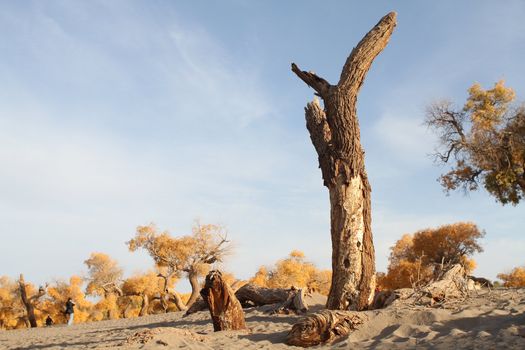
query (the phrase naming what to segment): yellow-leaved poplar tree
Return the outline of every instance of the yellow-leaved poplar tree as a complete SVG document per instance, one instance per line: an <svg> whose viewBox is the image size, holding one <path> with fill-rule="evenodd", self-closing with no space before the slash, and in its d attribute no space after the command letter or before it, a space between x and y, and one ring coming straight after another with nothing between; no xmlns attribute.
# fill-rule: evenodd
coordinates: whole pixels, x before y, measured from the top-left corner
<svg viewBox="0 0 525 350"><path fill-rule="evenodd" d="M497 279L498 278L503 281L503 286L506 287L525 287L525 267L516 267L509 272L507 273L501 273L497 275Z"/></svg>
<svg viewBox="0 0 525 350"><path fill-rule="evenodd" d="M151 271L143 274L137 274L126 279L122 286L123 295L131 299L132 310L128 310L126 317L133 316L141 316L148 315L150 311L150 302L157 301L162 304L161 300L160 300L163 294L164 286L164 280L155 272ZM173 278L170 282L173 284L177 281ZM132 302L136 300L136 303Z"/></svg>
<svg viewBox="0 0 525 350"><path fill-rule="evenodd" d="M485 235L474 223L463 222L453 224L444 225L437 228L420 230L412 235L406 234L401 237L391 249L387 274L378 281L380 288L393 289L406 288L425 283L437 275L441 270L445 270L455 264L461 264L465 269L467 273L471 273L476 265L470 255L483 250L478 241Z"/></svg>
<svg viewBox="0 0 525 350"><path fill-rule="evenodd" d="M11 329L24 328L29 326L25 314L25 309L20 299L19 292L19 286L17 282L6 276L0 276L0 329Z"/></svg>
<svg viewBox="0 0 525 350"><path fill-rule="evenodd" d="M120 314L117 302L119 297L122 296L122 291L120 286L123 272L117 261L113 259L108 255L103 253L98 252L91 254L89 258L84 262L88 268L88 272L86 294L101 297L100 301L94 307L98 312L97 319L118 319Z"/></svg>
<svg viewBox="0 0 525 350"><path fill-rule="evenodd" d="M272 288L289 288L293 286L301 288L306 288L327 295L329 291L331 275L330 270L319 270L313 263L306 261L304 253L298 250L293 250L287 258L279 260L272 269L269 270L265 267L260 267L254 277L250 279L250 282L260 286Z"/></svg>
<svg viewBox="0 0 525 350"><path fill-rule="evenodd" d="M44 319L49 315L55 324L68 322L64 313L67 300L71 298L75 304L75 323L81 323L96 320L96 318L92 318L93 304L88 300L86 298L83 288L84 281L82 277L74 275L70 278L68 282L64 281L57 281L51 284L47 289L48 298L44 302L42 307Z"/></svg>
<svg viewBox="0 0 525 350"><path fill-rule="evenodd" d="M199 297L200 285L199 280L208 272L211 264L221 262L230 251L230 247L224 227L210 224L204 225L196 222L192 229L192 234L180 237L173 237L167 231L159 232L154 224L138 227L134 238L127 243L130 251L145 249L153 259L158 269L165 271L161 276L167 281L174 277L180 277L183 273L188 279L193 290L185 306L179 294L174 291L169 292L179 309L183 310L190 306ZM168 291L166 287L164 291L167 295Z"/></svg>
<svg viewBox="0 0 525 350"><path fill-rule="evenodd" d="M426 122L439 136L440 146L435 156L437 162L443 164L452 163L452 168L440 177L441 184L446 191L461 189L468 191L476 190L481 185L502 204L510 203L516 205L524 197L525 189L525 105L511 105L516 93L512 89L505 86L503 81L499 81L490 89L485 89L478 84L472 85L468 91L470 95L462 109L458 109L447 101L435 103L428 108Z"/></svg>

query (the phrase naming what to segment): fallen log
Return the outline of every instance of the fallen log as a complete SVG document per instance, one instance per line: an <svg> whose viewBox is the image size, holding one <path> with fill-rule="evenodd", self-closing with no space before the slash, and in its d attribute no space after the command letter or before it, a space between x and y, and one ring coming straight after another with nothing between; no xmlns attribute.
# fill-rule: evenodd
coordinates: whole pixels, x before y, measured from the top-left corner
<svg viewBox="0 0 525 350"><path fill-rule="evenodd" d="M233 330L246 329L244 314L240 303L227 283L223 280L221 271L216 270L212 270L206 277L204 288L200 292L201 296L208 306L213 323L214 331Z"/></svg>
<svg viewBox="0 0 525 350"><path fill-rule="evenodd" d="M430 283L422 288L419 292L420 297L418 302L421 304L430 304L431 306L437 303L441 303L447 300L447 299L464 297L467 293L467 282L465 270L460 264L455 264L449 269L445 271L439 276L437 280Z"/></svg>
<svg viewBox="0 0 525 350"><path fill-rule="evenodd" d="M281 303L285 302L289 298L291 294L295 294L292 289L274 288L270 288L260 287L256 285L250 283L245 285L238 290L235 294L237 298L244 307L261 306L271 304Z"/></svg>
<svg viewBox="0 0 525 350"><path fill-rule="evenodd" d="M494 287L493 283L489 280L485 278L481 277L477 277L470 275L466 277L469 279L467 280L472 280L475 284L482 288L484 287L488 288L492 288Z"/></svg>
<svg viewBox="0 0 525 350"><path fill-rule="evenodd" d="M312 314L302 319L293 326L286 339L286 343L289 345L304 347L308 347L322 344L333 343L344 337L364 323L367 319L364 313L354 311L324 310L318 313Z"/></svg>
<svg viewBox="0 0 525 350"><path fill-rule="evenodd" d="M305 293L304 289L297 289L294 293L290 293L288 299L278 306L271 311L271 313L276 314L289 314L290 312L297 313L306 313L308 310L308 306L305 299Z"/></svg>
<svg viewBox="0 0 525 350"><path fill-rule="evenodd" d="M305 293L304 289L298 289L292 286L290 289L276 288L268 288L262 287L252 284L246 284L238 290L235 294L243 307L248 307L270 305L274 305L273 309L269 309L270 313L285 313L287 314L291 312L300 313L304 313L309 309L305 297Z"/></svg>

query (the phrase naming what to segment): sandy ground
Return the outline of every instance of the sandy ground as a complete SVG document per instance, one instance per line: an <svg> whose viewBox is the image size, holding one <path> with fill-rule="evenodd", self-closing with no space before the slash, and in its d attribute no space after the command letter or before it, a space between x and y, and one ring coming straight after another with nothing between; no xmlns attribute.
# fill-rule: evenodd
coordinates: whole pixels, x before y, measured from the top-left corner
<svg viewBox="0 0 525 350"><path fill-rule="evenodd" d="M335 344L315 347L317 349L348 349L352 348L375 349L525 349L525 289L501 289L490 291L479 291L466 300L449 303L442 308L427 308L404 305L366 312L368 322L349 337ZM246 319L249 330L245 331L214 333L208 312L200 312L184 318L180 312L160 315L76 325L70 327L60 326L9 331L0 331L0 349L170 349L289 349L294 348L284 344L286 334L300 317L293 315L268 315L263 308L246 309ZM317 296L310 301L312 312L322 309L323 297Z"/></svg>

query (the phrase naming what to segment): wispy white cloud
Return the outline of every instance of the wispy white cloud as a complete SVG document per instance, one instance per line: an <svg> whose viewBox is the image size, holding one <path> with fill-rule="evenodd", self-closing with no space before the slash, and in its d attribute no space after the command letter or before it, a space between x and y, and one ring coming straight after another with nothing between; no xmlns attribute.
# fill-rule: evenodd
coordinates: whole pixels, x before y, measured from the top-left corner
<svg viewBox="0 0 525 350"><path fill-rule="evenodd" d="M388 113L382 116L374 125L375 138L381 145L382 150L388 153L388 156L404 163L416 163L428 165L428 155L432 151L435 139L423 124L421 116L415 117L409 117L398 114L395 115Z"/></svg>
<svg viewBox="0 0 525 350"><path fill-rule="evenodd" d="M304 101L286 89L287 79L296 79L279 71L266 71L256 57L239 57L202 23L189 22L176 7L149 2L99 1L81 2L59 1L44 5L36 1L28 5L6 4L0 14L0 30L7 34L0 43L0 132L0 234L9 236L9 244L0 246L0 265L10 268L2 273L32 272L33 280L44 279L51 273L66 276L83 269L82 262L92 251L106 251L122 262L129 272L152 265L146 254L128 254L124 244L132 235L136 225L152 221L178 235L189 232L194 218L226 224L238 249L225 266L244 278L253 273L258 265L272 263L295 248L304 250L308 257L323 267L330 267L329 202L303 122L291 125L279 108L296 113L289 120L299 119ZM487 59L466 63L449 54L463 46L462 40L410 55L414 60L407 62L407 44L394 64L407 74L402 79L382 85L396 88L378 93L377 98L382 103L372 115L381 115L374 126L363 118L363 130L368 131L367 164L371 177L383 181L372 188L389 188L391 196L374 192L374 227L379 269L384 269L389 246L403 233L456 220L461 206L448 207L446 202L432 214L410 204L410 199L422 206L436 198L413 184L431 163L425 154L431 152L433 143L421 123L425 102L465 90L465 82L482 69ZM264 47L253 48L275 67L291 59ZM255 46L278 40L272 32L257 31ZM264 85L264 74L271 74L272 86ZM304 34L316 41L319 33L309 32ZM282 32L288 27L284 21L275 28ZM35 265L27 256L43 262ZM478 215L489 218L491 210ZM14 260L21 262L15 267L8 262ZM433 173L427 181L435 185ZM489 57L495 63L496 50ZM459 85L449 94L451 84ZM270 47L291 46L285 43ZM23 251L11 247L26 247Z"/></svg>
<svg viewBox="0 0 525 350"><path fill-rule="evenodd" d="M285 168L298 163L292 154L294 145L288 143L288 152L281 150L283 134L269 116L276 113L249 62L235 62L217 40L203 28L182 22L151 26L137 14L125 20L117 20L113 35L107 38L117 47L106 48L104 37L96 39L79 35L63 17L78 8L67 7L55 13L38 8L28 15L18 36L36 34L30 49L20 46L34 65L26 75L20 73L19 62L2 59L0 63L11 84L0 88L0 161L3 166L0 172L0 232L16 232L1 249L0 260L11 255L4 249L14 246L22 246L28 238L34 243L23 254L39 257L44 249L46 255L62 257L36 266L24 258L15 271L8 270L3 273L17 274L19 269L38 280L60 271L65 275L79 272L90 251L107 251L127 267L128 272L152 265L145 254L128 254L124 244L133 234L135 226L153 221L177 234L189 233L194 218L227 224L231 237L244 250L232 258L232 270L243 276L252 273L262 254L276 260L281 252L250 254L276 236L296 230L292 219L280 221L278 212L298 215L289 209L290 203L314 212L302 187L294 184L293 178L309 177L296 167L297 174L286 175ZM143 52L129 60L143 66L141 71L130 70L131 62L121 62L122 52L129 52L148 45L154 58ZM115 43L115 37L125 36L128 31L141 34L133 41L121 40ZM40 90L38 82L48 81L49 90ZM109 5L108 10L118 16L119 9ZM18 22L20 14L14 13L11 19L13 24ZM143 84L150 85L157 95L151 93ZM250 261L240 265L235 261ZM72 263L63 267L64 260ZM154 44L147 41L155 37Z"/></svg>

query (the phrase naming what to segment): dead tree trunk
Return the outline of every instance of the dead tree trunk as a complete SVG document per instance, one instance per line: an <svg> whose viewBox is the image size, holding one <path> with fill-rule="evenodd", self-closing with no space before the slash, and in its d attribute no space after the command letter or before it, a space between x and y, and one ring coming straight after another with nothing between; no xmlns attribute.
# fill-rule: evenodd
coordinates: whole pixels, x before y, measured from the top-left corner
<svg viewBox="0 0 525 350"><path fill-rule="evenodd" d="M174 291L168 293L168 299L173 301L179 310L180 311L185 311L187 310L187 306L184 303L181 297L178 292Z"/></svg>
<svg viewBox="0 0 525 350"><path fill-rule="evenodd" d="M181 311L187 310L187 306L183 303L182 299L179 294L175 291L170 292L168 287L168 283L172 275L165 275L160 273L156 276L163 279L163 291L160 296L161 304L167 313L168 304L167 303L171 300L176 304L177 308Z"/></svg>
<svg viewBox="0 0 525 350"><path fill-rule="evenodd" d="M145 292L142 296L142 300L141 307L139 314L139 316L144 316L148 315L149 305L149 297Z"/></svg>
<svg viewBox="0 0 525 350"><path fill-rule="evenodd" d="M34 311L35 309L34 304L36 300L45 295L45 289L42 287L40 287L37 294L29 297L27 293L26 286L23 274L20 274L19 283L19 288L21 296L22 302L26 308L27 316L28 321L31 327L33 328L37 327L37 323L36 318Z"/></svg>
<svg viewBox="0 0 525 350"><path fill-rule="evenodd" d="M187 303L186 304L186 308L191 307L191 306L197 299L199 295L199 285L198 276L197 274L193 272L189 272L188 275L189 281L192 289L190 297Z"/></svg>
<svg viewBox="0 0 525 350"><path fill-rule="evenodd" d="M305 347L328 343L332 343L343 337L347 336L350 332L354 330L365 321L365 316L361 313L351 311L325 310L322 312L310 315L302 319L293 325L292 329L287 336L286 343L290 345Z"/></svg>
<svg viewBox="0 0 525 350"><path fill-rule="evenodd" d="M274 308L269 312L276 313L287 313L292 312L299 313L303 313L308 310L308 306L306 302L304 289L298 289L294 287L289 289L275 288L266 288L251 284L246 284L238 290L235 294L243 307L270 305L274 304Z"/></svg>
<svg viewBox="0 0 525 350"><path fill-rule="evenodd" d="M238 290L235 295L242 305L247 307L254 306L259 306L271 304L282 303L288 300L290 296L295 294L291 289L275 288L270 288L260 287L256 285L250 283L245 285Z"/></svg>
<svg viewBox="0 0 525 350"><path fill-rule="evenodd" d="M382 18L379 22L359 43L352 51L343 68L338 85L332 85L312 72L302 71L292 62L292 71L316 92L324 100L324 111L317 100L307 104L305 110L307 127L313 144L317 152L324 182L329 191L330 200L332 251L332 281L327 303L328 309L365 309L372 303L375 286L375 259L371 228L371 208L370 195L371 189L364 166L364 153L360 141L360 131L356 111L357 96L366 74L375 58L386 46L396 24L396 14L392 12Z"/></svg>
<svg viewBox="0 0 525 350"><path fill-rule="evenodd" d="M246 328L244 314L240 303L235 296L232 290L223 279L220 271L213 270L206 277L204 288L200 292L203 298L207 302L213 322L214 331L231 330L238 330Z"/></svg>

